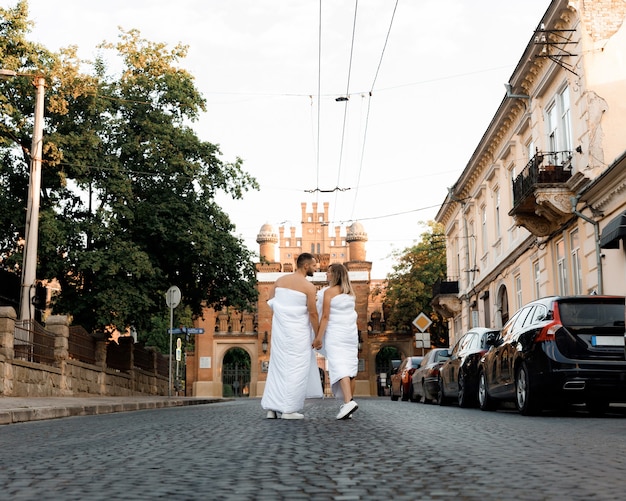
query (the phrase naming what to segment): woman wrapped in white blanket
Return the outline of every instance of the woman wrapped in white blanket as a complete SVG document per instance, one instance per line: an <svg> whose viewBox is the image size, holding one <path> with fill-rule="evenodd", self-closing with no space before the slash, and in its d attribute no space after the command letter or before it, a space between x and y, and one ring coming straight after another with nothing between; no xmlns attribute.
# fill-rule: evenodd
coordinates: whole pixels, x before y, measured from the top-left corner
<svg viewBox="0 0 626 501"><path fill-rule="evenodd" d="M355 295L350 282L347 269L341 263L334 263L329 266L327 273L329 286L319 291L317 297L317 306L320 319L319 329L313 344L314 348L320 349L322 354L327 358L329 375L332 391L337 399L344 399L336 419L347 419L358 409L358 405L353 399L355 384L355 379L358 369L358 341L357 314L355 308Z"/></svg>

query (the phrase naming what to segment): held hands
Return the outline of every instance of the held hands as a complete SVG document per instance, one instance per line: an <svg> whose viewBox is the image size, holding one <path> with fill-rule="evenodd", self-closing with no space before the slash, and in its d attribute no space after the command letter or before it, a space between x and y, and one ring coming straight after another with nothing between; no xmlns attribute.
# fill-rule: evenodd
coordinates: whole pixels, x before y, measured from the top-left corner
<svg viewBox="0 0 626 501"><path fill-rule="evenodd" d="M312 345L313 349L314 349L318 350L322 348L323 344L322 340L322 336L318 335L314 338Z"/></svg>

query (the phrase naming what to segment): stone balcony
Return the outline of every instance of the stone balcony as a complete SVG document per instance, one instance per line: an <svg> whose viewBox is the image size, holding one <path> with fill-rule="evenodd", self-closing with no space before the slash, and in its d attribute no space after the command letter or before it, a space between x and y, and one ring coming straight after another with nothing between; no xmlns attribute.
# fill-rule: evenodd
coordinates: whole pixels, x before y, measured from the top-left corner
<svg viewBox="0 0 626 501"><path fill-rule="evenodd" d="M513 181L513 207L509 213L518 226L523 226L536 236L548 236L573 217L570 198L574 195L572 183L572 152L568 151L560 152L538 152L529 162L523 170Z"/></svg>
<svg viewBox="0 0 626 501"><path fill-rule="evenodd" d="M459 290L459 285L458 280L448 278L445 280L438 280L433 286L433 297L431 304L437 313L444 318L452 318L461 312L461 301L458 296Z"/></svg>

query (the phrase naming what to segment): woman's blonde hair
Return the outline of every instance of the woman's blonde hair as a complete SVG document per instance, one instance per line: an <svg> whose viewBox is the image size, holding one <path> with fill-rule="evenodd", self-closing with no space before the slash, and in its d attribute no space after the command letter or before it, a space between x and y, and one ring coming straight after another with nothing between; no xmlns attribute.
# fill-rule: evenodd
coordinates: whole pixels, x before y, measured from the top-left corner
<svg viewBox="0 0 626 501"><path fill-rule="evenodd" d="M328 270L332 273L329 282L329 286L339 285L341 293L352 295L355 295L354 289L352 287L349 277L347 269L343 264L339 263L334 263L329 265Z"/></svg>

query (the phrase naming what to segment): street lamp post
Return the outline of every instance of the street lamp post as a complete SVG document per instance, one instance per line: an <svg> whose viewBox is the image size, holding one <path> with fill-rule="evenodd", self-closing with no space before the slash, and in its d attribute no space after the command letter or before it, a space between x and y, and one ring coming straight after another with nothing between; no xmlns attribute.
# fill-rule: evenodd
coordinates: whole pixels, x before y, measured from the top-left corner
<svg viewBox="0 0 626 501"><path fill-rule="evenodd" d="M31 320L33 300L35 292L37 257L40 198L44 110L45 77L38 75L23 74L10 70L0 69L0 76L5 77L24 76L33 77L36 90L34 121L32 143L30 154L31 158L25 232L25 236L20 299L20 320Z"/></svg>

